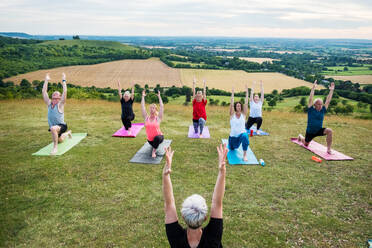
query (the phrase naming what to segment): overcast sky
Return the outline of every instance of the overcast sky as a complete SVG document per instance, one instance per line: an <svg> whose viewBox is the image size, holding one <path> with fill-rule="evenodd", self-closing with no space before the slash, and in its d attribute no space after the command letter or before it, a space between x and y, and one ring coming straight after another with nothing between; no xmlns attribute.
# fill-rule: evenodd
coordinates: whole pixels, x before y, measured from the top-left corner
<svg viewBox="0 0 372 248"><path fill-rule="evenodd" d="M129 35L158 36L227 36L250 37L282 37L305 38L355 38L372 39L372 0L237 0L230 0L226 1L214 0L87 0L65 1L61 0L0 0L0 32L23 32L31 34L84 35L110 35L125 36Z"/></svg>

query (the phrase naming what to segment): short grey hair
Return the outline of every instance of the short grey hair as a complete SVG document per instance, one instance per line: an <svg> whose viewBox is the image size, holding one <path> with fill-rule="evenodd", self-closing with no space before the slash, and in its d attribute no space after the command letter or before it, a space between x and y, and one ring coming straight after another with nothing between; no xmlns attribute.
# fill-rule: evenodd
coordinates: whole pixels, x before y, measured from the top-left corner
<svg viewBox="0 0 372 248"><path fill-rule="evenodd" d="M195 229L199 228L202 225L206 218L208 211L208 207L207 207L205 199L201 196L197 194L194 194L185 199L182 205L181 213L186 223L190 228Z"/></svg>
<svg viewBox="0 0 372 248"><path fill-rule="evenodd" d="M130 98L131 94L129 91L128 91L125 91L124 96L128 95Z"/></svg>

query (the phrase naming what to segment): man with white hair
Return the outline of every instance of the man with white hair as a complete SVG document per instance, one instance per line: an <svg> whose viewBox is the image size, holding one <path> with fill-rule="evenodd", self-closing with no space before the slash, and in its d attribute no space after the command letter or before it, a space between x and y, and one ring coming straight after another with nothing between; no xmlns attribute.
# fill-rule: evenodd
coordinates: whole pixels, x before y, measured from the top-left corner
<svg viewBox="0 0 372 248"><path fill-rule="evenodd" d="M326 135L327 149L327 154L332 154L331 150L332 140L332 130L329 128L323 128L323 122L324 116L331 101L334 90L334 83L331 83L329 89L330 91L326 99L324 106L323 105L323 101L319 98L315 100L313 105L313 99L315 88L317 84L316 79L311 90L310 95L308 106L308 118L306 134L304 138L300 133L297 140L301 141L305 146L308 146L312 139L318 136L322 136Z"/></svg>
<svg viewBox="0 0 372 248"><path fill-rule="evenodd" d="M62 143L67 136L72 137L71 130L67 131L67 125L64 121L64 107L66 100L67 96L67 92L66 79L65 73L62 73L62 82L63 92L62 94L58 91L53 92L51 101L48 95L48 82L50 78L49 74L46 75L42 91L44 101L47 105L48 109L48 118L49 130L52 135L53 144L53 148L50 155L55 155L57 152L58 143Z"/></svg>
<svg viewBox="0 0 372 248"><path fill-rule="evenodd" d="M178 219L170 176L173 152L170 147L166 150L166 163L163 170L163 193L165 205L165 222L166 232L170 246L179 248L180 247L222 247L221 243L223 230L223 213L222 204L225 188L225 175L226 171L225 162L228 150L225 145L217 147L219 161L219 172L213 193L210 218L208 225L204 228L201 227L203 223L207 218L208 208L205 200L201 195L194 194L185 199L182 205L181 213L183 218L187 225L186 230L178 223Z"/></svg>

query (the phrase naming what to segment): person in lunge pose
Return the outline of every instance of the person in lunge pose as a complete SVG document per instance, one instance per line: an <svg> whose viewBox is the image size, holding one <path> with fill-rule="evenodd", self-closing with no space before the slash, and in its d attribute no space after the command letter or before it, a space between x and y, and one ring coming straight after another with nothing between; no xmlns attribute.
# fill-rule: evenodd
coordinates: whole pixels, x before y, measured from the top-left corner
<svg viewBox="0 0 372 248"><path fill-rule="evenodd" d="M50 78L49 74L46 75L42 91L43 99L47 106L48 110L48 119L49 131L51 132L53 143L53 148L50 155L56 155L58 147L58 143L63 142L67 136L72 137L71 130L67 131L67 125L64 120L64 106L66 102L67 94L66 78L65 73L62 73L62 82L63 92L62 94L58 91L53 92L52 99L49 98L48 91L48 82Z"/></svg>
<svg viewBox="0 0 372 248"><path fill-rule="evenodd" d="M207 103L206 94L206 85L205 81L203 81L204 85L204 89L202 93L202 91L197 91L195 95L195 80L194 78L193 85L193 102L192 100L193 108L193 124L195 133L198 134L198 127L199 129L199 137L202 137L203 128L204 128L207 119L205 107Z"/></svg>
<svg viewBox="0 0 372 248"><path fill-rule="evenodd" d="M164 201L165 221L165 225L166 233L170 246L179 248L184 247L217 247L215 248L222 247L221 243L223 231L223 206L222 206L225 188L225 177L226 171L225 162L228 151L225 144L225 146L220 145L217 149L218 153L219 167L219 171L213 193L209 224L204 228L201 227L203 223L207 220L208 208L205 199L201 196L197 194L194 194L185 199L182 205L181 214L187 226L186 230L178 223L178 219L173 192L172 184L170 176L172 167L172 159L174 152L169 146L166 150L166 162L163 170L162 183Z"/></svg>
<svg viewBox="0 0 372 248"><path fill-rule="evenodd" d="M249 130L255 122L257 126L257 134L259 134L259 130L262 124L263 119L262 118L262 108L264 100L264 93L263 84L261 80L260 84L261 90L261 97L259 98L258 94L254 94L254 89L255 83L254 81L251 89L250 100L250 112L248 120L246 124L246 129Z"/></svg>
<svg viewBox="0 0 372 248"><path fill-rule="evenodd" d="M301 141L305 146L308 146L312 139L318 136L322 136L326 135L327 149L327 154L332 154L331 148L333 131L329 128L324 128L323 125L324 116L331 101L335 87L333 82L328 89L330 90L325 102L324 105L322 100L318 98L313 102L314 93L317 83L316 79L311 90L309 100L307 114L308 112L308 117L306 134L304 138L300 133L297 140Z"/></svg>
<svg viewBox="0 0 372 248"><path fill-rule="evenodd" d="M248 109L248 89L246 86L246 95L244 107L241 102L234 102L234 88L232 88L232 91L230 107L230 123L231 129L229 139L228 141L229 145L228 149L232 150L237 149L242 143L243 153L243 160L248 162L247 156L247 152L249 144L249 139L245 127L246 114Z"/></svg>
<svg viewBox="0 0 372 248"><path fill-rule="evenodd" d="M159 146L163 141L164 137L160 129L160 124L163 117L164 107L160 93L160 91L158 91L158 96L160 108L160 110L158 113L156 104L151 104L149 107L150 115L147 114L145 106L145 98L146 94L145 90L143 90L142 95L141 105L142 115L145 121L145 125L147 137L147 139L149 143L153 148L152 153L152 157L155 158L156 156L156 151Z"/></svg>
<svg viewBox="0 0 372 248"><path fill-rule="evenodd" d="M131 125L132 127L131 121L133 121L135 117L135 115L133 112L132 106L134 101L134 85L132 85L132 89L131 94L129 91L125 91L124 95L122 97L120 81L118 81L118 94L119 94L122 111L121 118L123 124L125 128L128 132L128 135L131 135Z"/></svg>

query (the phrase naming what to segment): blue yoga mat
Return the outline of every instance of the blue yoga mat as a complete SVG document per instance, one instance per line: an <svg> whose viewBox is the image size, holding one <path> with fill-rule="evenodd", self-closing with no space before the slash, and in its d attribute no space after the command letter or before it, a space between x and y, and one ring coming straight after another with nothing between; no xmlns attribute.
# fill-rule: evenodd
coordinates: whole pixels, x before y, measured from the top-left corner
<svg viewBox="0 0 372 248"><path fill-rule="evenodd" d="M257 128L254 124L250 129L247 129L247 132L249 136L250 134L250 130L253 130L253 135L256 136L265 136L270 134L266 132L261 130L260 128L260 134L257 134Z"/></svg>
<svg viewBox="0 0 372 248"><path fill-rule="evenodd" d="M259 163L252 150L248 146L247 155L248 161L244 161L243 158L243 154L242 145L240 145L238 149L233 150L229 150L227 156L228 161L230 165L252 165L259 164ZM222 139L222 143L227 145L228 148L228 140L226 139Z"/></svg>

